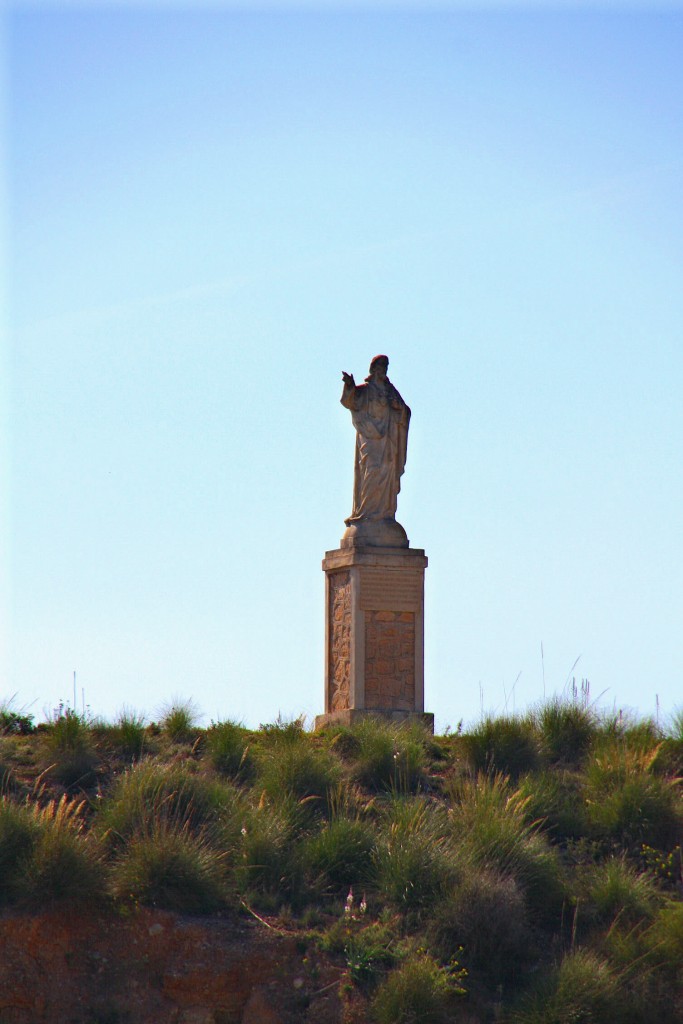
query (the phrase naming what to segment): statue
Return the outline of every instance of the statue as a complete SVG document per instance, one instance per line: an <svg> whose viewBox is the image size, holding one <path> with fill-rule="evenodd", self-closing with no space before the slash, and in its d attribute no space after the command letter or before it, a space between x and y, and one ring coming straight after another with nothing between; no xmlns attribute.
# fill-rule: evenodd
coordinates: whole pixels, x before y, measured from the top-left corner
<svg viewBox="0 0 683 1024"><path fill-rule="evenodd" d="M370 372L364 384L356 385L353 375L342 372L344 384L341 403L351 411L353 424L357 433L355 459L353 511L346 521L347 529L342 540L342 547L367 546L408 547L408 540L403 528L395 519L400 482L405 467L410 410L387 376L389 360L385 355L374 356L370 366Z"/></svg>

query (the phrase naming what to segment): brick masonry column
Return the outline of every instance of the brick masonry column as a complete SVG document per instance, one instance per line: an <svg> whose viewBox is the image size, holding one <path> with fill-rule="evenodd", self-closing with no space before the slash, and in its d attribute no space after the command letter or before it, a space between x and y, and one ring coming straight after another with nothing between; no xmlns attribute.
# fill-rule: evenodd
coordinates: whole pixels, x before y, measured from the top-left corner
<svg viewBox="0 0 683 1024"><path fill-rule="evenodd" d="M316 729L332 722L349 723L366 714L378 714L396 721L418 716L433 729L433 716L424 712L424 576L427 560L423 549L369 548L342 548L327 552L322 565L326 578L325 714L316 717Z"/></svg>

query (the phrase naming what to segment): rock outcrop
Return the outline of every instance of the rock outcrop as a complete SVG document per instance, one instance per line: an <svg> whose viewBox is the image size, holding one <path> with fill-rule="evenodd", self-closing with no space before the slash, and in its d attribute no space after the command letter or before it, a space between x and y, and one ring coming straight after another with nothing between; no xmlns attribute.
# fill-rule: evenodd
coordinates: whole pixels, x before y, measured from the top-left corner
<svg viewBox="0 0 683 1024"><path fill-rule="evenodd" d="M300 939L236 917L225 919L187 918L171 913L140 908L128 914L80 914L57 909L36 915L9 913L0 916L0 1021L4 1024L295 1024L340 1024L356 1016L346 1013L340 993L343 970L304 945Z"/></svg>

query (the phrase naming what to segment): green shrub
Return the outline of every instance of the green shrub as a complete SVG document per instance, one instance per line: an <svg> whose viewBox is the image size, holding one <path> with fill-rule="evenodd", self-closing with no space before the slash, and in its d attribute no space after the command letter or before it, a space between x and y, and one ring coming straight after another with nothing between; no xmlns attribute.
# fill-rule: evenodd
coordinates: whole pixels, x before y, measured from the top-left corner
<svg viewBox="0 0 683 1024"><path fill-rule="evenodd" d="M312 737L301 729L274 726L257 752L257 784L274 803L289 803L290 807L298 807L298 816L302 824L319 814L328 814L331 795L337 786L340 776L339 763L328 750L315 745Z"/></svg>
<svg viewBox="0 0 683 1024"><path fill-rule="evenodd" d="M662 851L643 843L640 852L641 858L650 874L660 882L664 887L678 891L683 891L683 850L680 844L667 852Z"/></svg>
<svg viewBox="0 0 683 1024"><path fill-rule="evenodd" d="M60 704L56 710L46 732L46 748L43 760L44 768L49 769L51 776L69 790L86 789L95 784L98 758L93 746L90 728L86 718L67 706Z"/></svg>
<svg viewBox="0 0 683 1024"><path fill-rule="evenodd" d="M522 777L519 782L519 793L525 802L525 816L528 823L540 822L547 833L555 841L563 842L569 839L576 839L586 834L587 826L585 803L581 785L581 777L578 773L560 769L538 772Z"/></svg>
<svg viewBox="0 0 683 1024"><path fill-rule="evenodd" d="M663 732L652 718L638 719L633 716L620 712L602 718L598 723L593 742L593 753L599 757L604 750L611 751L617 745L634 754L646 755L654 752L663 737Z"/></svg>
<svg viewBox="0 0 683 1024"><path fill-rule="evenodd" d="M73 750L81 748L89 742L89 726L86 718L67 706L60 704L53 714L49 731L52 747L57 750Z"/></svg>
<svg viewBox="0 0 683 1024"><path fill-rule="evenodd" d="M55 754L50 770L53 777L65 787L70 792L87 789L93 786L97 779L96 770L98 759L94 751L90 749L83 749Z"/></svg>
<svg viewBox="0 0 683 1024"><path fill-rule="evenodd" d="M231 823L233 832L240 830L242 813L238 795L229 784L212 780L181 765L166 766L150 762L143 762L134 766L117 779L108 798L104 802L99 813L99 826L110 846L118 846L139 832L143 832L162 820L183 824L196 832L208 826L217 826L220 822L226 829Z"/></svg>
<svg viewBox="0 0 683 1024"><path fill-rule="evenodd" d="M116 745L124 756L132 761L140 760L144 751L147 741L147 733L144 716L140 715L129 709L124 708L119 715L115 724L115 730L114 734Z"/></svg>
<svg viewBox="0 0 683 1024"><path fill-rule="evenodd" d="M400 961L402 955L401 942L395 928L396 922L377 922L366 919L367 905L363 900L358 901L349 891L342 917L327 929L321 940L321 948L331 954L344 956L352 981L366 991L375 987L390 967Z"/></svg>
<svg viewBox="0 0 683 1024"><path fill-rule="evenodd" d="M597 937L619 977L623 993L619 1024L678 1024L683 1018L683 974L680 967L683 962L683 904L679 901L667 900L654 916L649 926L636 925L620 919L603 935Z"/></svg>
<svg viewBox="0 0 683 1024"><path fill-rule="evenodd" d="M650 920L654 914L661 897L656 884L648 873L639 873L623 858L610 857L607 861L591 867L588 874L586 895L588 906L584 913L588 913L593 921L608 927L618 918L627 926Z"/></svg>
<svg viewBox="0 0 683 1024"><path fill-rule="evenodd" d="M345 896L351 886L367 885L370 880L372 871L372 856L375 846L373 829L365 822L343 818L337 818L323 825L321 830L304 841L301 852L305 872L320 891L338 896Z"/></svg>
<svg viewBox="0 0 683 1024"><path fill-rule="evenodd" d="M274 807L262 802L258 809L249 815L242 829L241 842L236 863L236 877L239 891L247 902L275 909L285 903L298 906L304 905L314 893L305 885L303 871L295 834L290 822Z"/></svg>
<svg viewBox="0 0 683 1024"><path fill-rule="evenodd" d="M346 931L343 946L343 952L350 976L354 983L365 990L373 988L386 973L397 961L397 955L394 944L395 938L388 926L375 922L363 927L354 922Z"/></svg>
<svg viewBox="0 0 683 1024"><path fill-rule="evenodd" d="M16 793L19 787L13 765L13 753L11 748L14 740L0 736L0 798L9 795Z"/></svg>
<svg viewBox="0 0 683 1024"><path fill-rule="evenodd" d="M14 805L8 800L0 800L0 902L12 902L33 908L61 900L88 902L103 896L100 879L101 856L94 839L84 835L84 802L77 803L64 796L59 800L50 800L42 806L31 804Z"/></svg>
<svg viewBox="0 0 683 1024"><path fill-rule="evenodd" d="M441 897L454 878L454 866L450 848L445 833L445 824L436 807L419 798L407 799L394 799L380 832L373 858L375 885L380 896L394 909L404 914L421 915Z"/></svg>
<svg viewBox="0 0 683 1024"><path fill-rule="evenodd" d="M598 722L595 712L590 708L576 701L569 701L556 698L541 706L533 715L540 735L543 752L547 760L552 763L560 763L571 766L577 766L584 760L596 733Z"/></svg>
<svg viewBox="0 0 683 1024"><path fill-rule="evenodd" d="M650 958L652 962L663 968L672 979L677 979L679 989L683 990L683 974L680 969L683 962L683 903L679 901L668 901L656 915L650 928L646 934L646 946L650 953Z"/></svg>
<svg viewBox="0 0 683 1024"><path fill-rule="evenodd" d="M196 835L187 824L160 818L133 836L117 857L111 869L111 892L118 900L131 901L184 913L206 913L222 909L229 902L230 894L225 854L216 850L204 835Z"/></svg>
<svg viewBox="0 0 683 1024"><path fill-rule="evenodd" d="M420 725L408 724L393 724L378 717L366 717L351 728L352 743L347 743L352 761L352 774L357 783L374 792L416 793L425 781L427 733Z"/></svg>
<svg viewBox="0 0 683 1024"><path fill-rule="evenodd" d="M540 753L538 736L532 719L509 716L495 718L488 716L471 731L462 737L462 746L474 772L505 773L514 779L523 773L533 771L540 763Z"/></svg>
<svg viewBox="0 0 683 1024"><path fill-rule="evenodd" d="M622 721L621 739L629 749L638 750L644 753L654 752L663 739L663 731L652 718L633 720L627 718Z"/></svg>
<svg viewBox="0 0 683 1024"><path fill-rule="evenodd" d="M132 762L139 760L145 752L150 753L151 748L149 743L150 735L145 723L144 717L128 709L124 708L113 723L97 719L92 721L89 726L91 735L99 748L103 748L113 756L123 758L127 761Z"/></svg>
<svg viewBox="0 0 683 1024"><path fill-rule="evenodd" d="M221 774L240 781L250 778L253 772L253 760L250 750L249 731L242 726L231 721L225 721L213 724L206 734L206 744L209 761L215 770Z"/></svg>
<svg viewBox="0 0 683 1024"><path fill-rule="evenodd" d="M278 745L290 743L298 743L301 739L306 737L305 720L303 715L291 720L284 719L279 715L274 723L268 723L260 725L260 737L265 744L272 745Z"/></svg>
<svg viewBox="0 0 683 1024"><path fill-rule="evenodd" d="M371 1004L372 1019L379 1024L445 1024L453 1019L452 1015L455 1000L464 993L463 982L465 976L456 963L447 968L441 966L424 951L413 955L400 967L393 971L379 989Z"/></svg>
<svg viewBox="0 0 683 1024"><path fill-rule="evenodd" d="M356 759L359 748L359 740L355 730L349 726L337 724L324 726L319 735L330 750L340 757L345 760Z"/></svg>
<svg viewBox="0 0 683 1024"><path fill-rule="evenodd" d="M673 740L683 741L683 707L679 707L674 709L667 724L666 735Z"/></svg>
<svg viewBox="0 0 683 1024"><path fill-rule="evenodd" d="M29 858L34 845L38 826L35 816L25 805L17 805L5 795L0 800L0 905L14 901L21 893L19 882L22 866Z"/></svg>
<svg viewBox="0 0 683 1024"><path fill-rule="evenodd" d="M622 1019L622 1005L617 978L606 961L588 951L579 950L566 955L560 965L538 984L535 992L524 1001L523 1007L511 1016L512 1024L615 1024Z"/></svg>
<svg viewBox="0 0 683 1024"><path fill-rule="evenodd" d="M526 814L527 800L519 789L513 790L506 776L481 774L473 779L452 780L448 788L451 802L450 825L452 835L458 846L460 858L465 857L484 867L491 867L515 879L524 893L528 910L537 923L553 925L558 921L566 895L559 859L537 823L529 823Z"/></svg>
<svg viewBox="0 0 683 1024"><path fill-rule="evenodd" d="M678 780L653 774L651 769L658 752L658 747L646 749L630 746L620 738L602 745L599 753L591 759L586 769L585 788L588 820L597 835L622 844L630 851L636 852L644 842L667 851L679 841L683 824L683 804Z"/></svg>
<svg viewBox="0 0 683 1024"><path fill-rule="evenodd" d="M401 794L414 794L421 790L426 780L426 765L427 759L424 735L419 734L423 731L418 727L412 727L404 726L397 729L395 746L393 775L390 788L394 792Z"/></svg>
<svg viewBox="0 0 683 1024"><path fill-rule="evenodd" d="M34 721L34 716L23 711L18 711L12 706L16 695L15 693L14 697L0 701L0 735L29 735L34 732L35 728Z"/></svg>
<svg viewBox="0 0 683 1024"><path fill-rule="evenodd" d="M394 781L396 748L394 730L383 720L372 718L365 718L353 727L352 735L356 743L355 763L353 767L353 776L359 784L374 792L391 791Z"/></svg>
<svg viewBox="0 0 683 1024"><path fill-rule="evenodd" d="M534 938L528 919L524 894L515 880L494 869L471 864L466 866L457 883L437 901L429 923L430 948L446 961L461 951L459 958L467 969L473 983L485 984L492 991L519 978L530 964L534 951Z"/></svg>
<svg viewBox="0 0 683 1024"><path fill-rule="evenodd" d="M192 700L175 699L163 708L160 720L161 728L174 743L193 743L198 738L198 726L199 710Z"/></svg>
<svg viewBox="0 0 683 1024"><path fill-rule="evenodd" d="M666 736L659 745L657 754L652 764L652 770L659 774L678 777L683 777L683 738L678 738L671 736Z"/></svg>
<svg viewBox="0 0 683 1024"><path fill-rule="evenodd" d="M617 920L604 934L594 936L593 942L606 956L620 984L621 996L618 1020L620 1024L679 1024L683 1017L683 986L680 969L682 951L680 947L667 952L660 942L661 934L656 934L657 918L651 927L635 926Z"/></svg>
<svg viewBox="0 0 683 1024"><path fill-rule="evenodd" d="M14 774L11 768L0 763L0 797L10 794L16 790L16 782Z"/></svg>

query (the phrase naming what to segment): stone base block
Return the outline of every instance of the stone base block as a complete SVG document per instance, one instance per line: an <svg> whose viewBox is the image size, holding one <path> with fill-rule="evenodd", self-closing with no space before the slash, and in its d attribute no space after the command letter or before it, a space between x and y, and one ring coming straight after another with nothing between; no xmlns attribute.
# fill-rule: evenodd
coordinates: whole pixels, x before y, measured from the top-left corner
<svg viewBox="0 0 683 1024"><path fill-rule="evenodd" d="M383 547L405 549L409 549L409 540L403 527L394 519L355 522L347 521L347 528L341 540L341 549L357 548L359 549Z"/></svg>
<svg viewBox="0 0 683 1024"><path fill-rule="evenodd" d="M348 709L315 716L315 731L319 730L331 725L351 726L366 718L374 718L400 724L418 722L433 735L434 729L434 717L433 713L404 711L389 709Z"/></svg>

